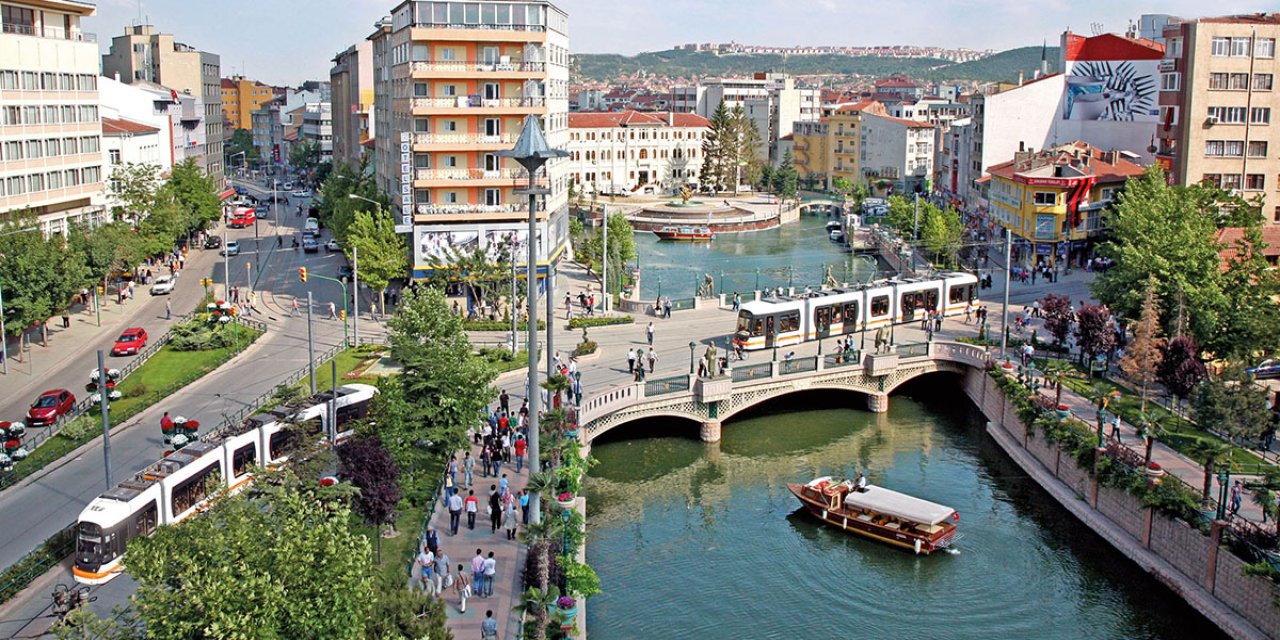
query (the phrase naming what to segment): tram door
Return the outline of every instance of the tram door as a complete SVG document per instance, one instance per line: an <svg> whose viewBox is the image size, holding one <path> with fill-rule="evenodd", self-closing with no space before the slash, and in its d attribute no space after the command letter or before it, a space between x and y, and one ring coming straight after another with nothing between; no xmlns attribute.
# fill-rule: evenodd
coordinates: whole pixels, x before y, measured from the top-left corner
<svg viewBox="0 0 1280 640"><path fill-rule="evenodd" d="M817 339L821 340L829 336L832 319L833 306L828 306L816 307L814 314L814 321Z"/></svg>
<svg viewBox="0 0 1280 640"><path fill-rule="evenodd" d="M777 332L776 319L773 315L765 316L765 348L771 348L775 346Z"/></svg>

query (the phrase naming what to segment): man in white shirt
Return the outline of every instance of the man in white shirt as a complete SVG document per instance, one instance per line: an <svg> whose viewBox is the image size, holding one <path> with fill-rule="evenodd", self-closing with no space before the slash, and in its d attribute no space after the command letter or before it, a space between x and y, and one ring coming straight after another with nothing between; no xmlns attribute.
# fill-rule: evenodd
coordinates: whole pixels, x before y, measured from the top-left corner
<svg viewBox="0 0 1280 640"><path fill-rule="evenodd" d="M457 535L460 523L460 520L463 508L463 499L459 492L453 492L448 499L448 507L450 518L450 527L451 535Z"/></svg>

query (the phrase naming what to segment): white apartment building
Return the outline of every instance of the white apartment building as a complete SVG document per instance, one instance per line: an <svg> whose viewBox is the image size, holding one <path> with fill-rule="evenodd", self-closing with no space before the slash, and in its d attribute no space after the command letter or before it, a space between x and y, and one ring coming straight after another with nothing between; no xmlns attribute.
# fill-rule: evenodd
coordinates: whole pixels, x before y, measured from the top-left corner
<svg viewBox="0 0 1280 640"><path fill-rule="evenodd" d="M794 123L798 121L817 121L821 116L821 89L797 88L792 77L784 74L758 73L751 78L711 78L692 86L677 86L672 88L672 109L678 113L694 113L709 119L722 101L729 110L740 106L755 123L761 139L758 155L759 159L777 165L781 160L779 141L793 134Z"/></svg>
<svg viewBox="0 0 1280 640"><path fill-rule="evenodd" d="M299 131L299 139L311 143L315 143L320 146L320 162L331 162L333 157L332 111L330 102L306 103L301 127Z"/></svg>
<svg viewBox="0 0 1280 640"><path fill-rule="evenodd" d="M953 199L959 199L965 197L966 184L961 175L968 175L967 168L970 164L970 157L974 127L972 118L965 117L952 121L946 129L939 130L937 137L937 150L934 165L934 191L941 193Z"/></svg>
<svg viewBox="0 0 1280 640"><path fill-rule="evenodd" d="M94 4L73 0L12 0L0 6L0 202L0 221L12 220L19 211L33 213L46 233L65 233L71 223L96 221L102 217L103 170L102 135L98 88L99 53L94 35L81 30L81 19L95 14Z"/></svg>
<svg viewBox="0 0 1280 640"><path fill-rule="evenodd" d="M932 178L934 151L934 126L927 123L868 112L864 112L861 127L862 142L861 149L861 166L864 179L874 186L884 182L891 183L896 193L910 193L918 188L923 190L926 182Z"/></svg>
<svg viewBox="0 0 1280 640"><path fill-rule="evenodd" d="M709 130L709 120L696 114L624 111L626 112L574 113L569 115L568 172L571 179L585 194L631 192L650 187L654 193L670 193L685 185L697 186L702 164L702 144Z"/></svg>

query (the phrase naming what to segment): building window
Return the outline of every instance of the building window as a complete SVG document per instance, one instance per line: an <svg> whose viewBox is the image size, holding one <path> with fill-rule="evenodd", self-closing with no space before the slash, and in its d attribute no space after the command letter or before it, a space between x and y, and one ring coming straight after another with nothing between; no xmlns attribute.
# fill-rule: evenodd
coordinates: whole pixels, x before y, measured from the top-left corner
<svg viewBox="0 0 1280 640"><path fill-rule="evenodd" d="M1222 57L1230 55L1230 43L1231 39L1227 37L1213 37L1211 44L1211 55L1218 57Z"/></svg>
<svg viewBox="0 0 1280 640"><path fill-rule="evenodd" d="M34 11L31 9L4 5L0 17L3 23L3 32L27 35L34 35Z"/></svg>
<svg viewBox="0 0 1280 640"><path fill-rule="evenodd" d="M1170 126L1178 124L1178 106L1160 106L1160 123Z"/></svg>
<svg viewBox="0 0 1280 640"><path fill-rule="evenodd" d="M121 164L121 154L120 150L113 150L108 151L111 166L117 165Z"/></svg>
<svg viewBox="0 0 1280 640"><path fill-rule="evenodd" d="M1258 58L1265 58L1269 59L1275 57L1275 50L1276 40L1273 38L1257 38L1255 45L1255 56Z"/></svg>
<svg viewBox="0 0 1280 640"><path fill-rule="evenodd" d="M1046 192L1038 191L1033 193L1033 201L1036 206L1053 206L1057 204L1057 194L1054 192Z"/></svg>
<svg viewBox="0 0 1280 640"><path fill-rule="evenodd" d="M1249 56L1251 40L1249 37L1233 37L1231 40L1231 57L1247 57Z"/></svg>
<svg viewBox="0 0 1280 640"><path fill-rule="evenodd" d="M1269 124L1270 118L1270 107L1255 107L1251 109L1250 124L1261 125Z"/></svg>
<svg viewBox="0 0 1280 640"><path fill-rule="evenodd" d="M1264 174L1247 174L1245 182L1245 191L1260 191L1264 189L1265 183L1265 178Z"/></svg>
<svg viewBox="0 0 1280 640"><path fill-rule="evenodd" d="M1248 153L1249 157L1263 158L1267 156L1268 145L1267 141L1250 141L1248 144Z"/></svg>
<svg viewBox="0 0 1280 640"><path fill-rule="evenodd" d="M1161 80L1161 91L1178 91L1180 83L1180 73L1163 73Z"/></svg>
<svg viewBox="0 0 1280 640"><path fill-rule="evenodd" d="M1259 73L1253 75L1253 90L1258 91L1271 91L1273 83L1273 75Z"/></svg>
<svg viewBox="0 0 1280 640"><path fill-rule="evenodd" d="M1245 107L1208 107L1208 117L1222 124L1244 124L1246 109Z"/></svg>

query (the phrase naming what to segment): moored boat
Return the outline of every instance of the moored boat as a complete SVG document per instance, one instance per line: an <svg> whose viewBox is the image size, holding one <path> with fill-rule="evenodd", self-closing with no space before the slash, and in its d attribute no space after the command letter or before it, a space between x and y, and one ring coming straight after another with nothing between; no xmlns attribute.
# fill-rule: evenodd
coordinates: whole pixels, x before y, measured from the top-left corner
<svg viewBox="0 0 1280 640"><path fill-rule="evenodd" d="M679 241L708 241L713 239L715 233L708 227L685 227L667 226L653 232L660 240Z"/></svg>
<svg viewBox="0 0 1280 640"><path fill-rule="evenodd" d="M952 546L957 536L958 513L952 508L874 485L867 485L860 490L850 480L834 481L829 476L817 478L807 483L788 483L788 488L809 512L827 524L853 533L925 555Z"/></svg>

